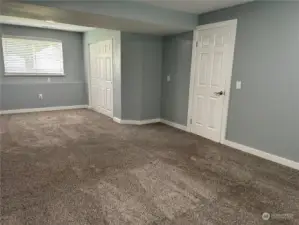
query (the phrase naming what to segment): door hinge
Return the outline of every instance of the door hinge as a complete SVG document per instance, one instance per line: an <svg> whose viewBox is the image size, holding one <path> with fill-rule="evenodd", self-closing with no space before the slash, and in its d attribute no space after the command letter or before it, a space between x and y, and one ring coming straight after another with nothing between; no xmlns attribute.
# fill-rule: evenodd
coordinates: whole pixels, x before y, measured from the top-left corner
<svg viewBox="0 0 299 225"><path fill-rule="evenodd" d="M191 125L192 123L192 117L189 122Z"/></svg>
<svg viewBox="0 0 299 225"><path fill-rule="evenodd" d="M196 41L196 47L198 47L198 41Z"/></svg>

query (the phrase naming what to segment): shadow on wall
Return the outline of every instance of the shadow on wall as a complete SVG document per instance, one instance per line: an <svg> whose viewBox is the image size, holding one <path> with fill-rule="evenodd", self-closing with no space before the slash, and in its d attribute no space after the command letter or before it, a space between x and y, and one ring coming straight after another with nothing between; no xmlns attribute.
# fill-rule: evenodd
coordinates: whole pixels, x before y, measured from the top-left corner
<svg viewBox="0 0 299 225"><path fill-rule="evenodd" d="M123 32L122 35L122 99L122 119L133 120L138 120L156 119L160 118L161 83L162 69L162 37L153 35L137 34Z"/></svg>
<svg viewBox="0 0 299 225"><path fill-rule="evenodd" d="M187 125L188 102L189 90L190 76L191 64L192 52L193 32L188 32L177 35L167 36L163 38L163 63L162 90L161 111L161 115L163 119L177 123L183 125Z"/></svg>

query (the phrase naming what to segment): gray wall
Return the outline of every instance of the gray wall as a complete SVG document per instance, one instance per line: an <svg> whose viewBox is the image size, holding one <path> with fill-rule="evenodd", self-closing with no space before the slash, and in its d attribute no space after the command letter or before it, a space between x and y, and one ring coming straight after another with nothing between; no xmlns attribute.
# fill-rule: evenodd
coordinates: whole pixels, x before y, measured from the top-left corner
<svg viewBox="0 0 299 225"><path fill-rule="evenodd" d="M188 100L189 90L190 74L191 64L192 46L193 32L187 32L189 33L178 34L180 35L167 36L163 38L163 65L162 88L161 115L163 119L175 122L183 125L187 125ZM170 76L170 80L171 81L167 82L167 76Z"/></svg>
<svg viewBox="0 0 299 225"><path fill-rule="evenodd" d="M113 111L114 117L121 118L121 97L122 99L121 92L121 35L120 31L101 29L97 29L85 33L84 36L84 51L85 73L89 75L89 67L90 63L89 58L89 44L95 43L101 41L111 39L113 39L113 75ZM86 78L85 78L88 84L87 77L87 75Z"/></svg>
<svg viewBox="0 0 299 225"><path fill-rule="evenodd" d="M229 108L229 112L227 132L227 139L245 145L266 151L270 153L294 160L299 161L299 149L298 145L299 129L299 105L298 101L299 91L299 68L298 63L299 41L299 2L256 2L207 14L199 17L199 24L203 24L237 18L238 22L234 61L232 80L231 99ZM235 90L235 83L238 79L242 81L242 90Z"/></svg>
<svg viewBox="0 0 299 225"><path fill-rule="evenodd" d="M121 53L122 69L121 67L122 75L122 113L121 118L131 120L141 120L142 100L142 75L143 65L142 58L143 54L142 43L140 40L139 35L136 35L122 32L121 39L122 52Z"/></svg>
<svg viewBox="0 0 299 225"><path fill-rule="evenodd" d="M2 91L1 95L2 103L2 110L21 109L29 108L50 107L62 106L83 105L87 104L87 98L85 84L83 53L83 47L82 34L78 33L26 27L6 25L2 25L2 34L6 35L27 36L56 39L62 41L63 46L64 64L65 76L55 77L51 76L51 82L47 81L48 77L8 76L4 76L4 72L1 66L3 64L2 53L0 60L0 75L2 79ZM38 95L39 93L43 94L43 100L38 100ZM3 47L0 39L1 48Z"/></svg>
<svg viewBox="0 0 299 225"><path fill-rule="evenodd" d="M162 65L162 37L153 36L149 36L143 37L144 42L143 43L143 74L142 79L143 77L142 84L142 107L141 118L142 120L160 118L161 116L161 87Z"/></svg>
<svg viewBox="0 0 299 225"><path fill-rule="evenodd" d="M121 52L122 67L122 119L135 120L155 119L160 117L161 82L162 48L162 38L157 36L128 33L122 32L122 54Z"/></svg>

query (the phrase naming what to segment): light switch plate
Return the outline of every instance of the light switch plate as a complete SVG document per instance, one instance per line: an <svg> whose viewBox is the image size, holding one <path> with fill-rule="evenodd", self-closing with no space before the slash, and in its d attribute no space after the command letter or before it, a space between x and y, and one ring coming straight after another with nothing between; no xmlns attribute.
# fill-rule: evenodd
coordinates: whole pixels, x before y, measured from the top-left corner
<svg viewBox="0 0 299 225"><path fill-rule="evenodd" d="M171 79L169 74L167 77L167 82L170 82Z"/></svg>
<svg viewBox="0 0 299 225"><path fill-rule="evenodd" d="M236 89L241 89L242 83L241 81L237 81L236 84Z"/></svg>

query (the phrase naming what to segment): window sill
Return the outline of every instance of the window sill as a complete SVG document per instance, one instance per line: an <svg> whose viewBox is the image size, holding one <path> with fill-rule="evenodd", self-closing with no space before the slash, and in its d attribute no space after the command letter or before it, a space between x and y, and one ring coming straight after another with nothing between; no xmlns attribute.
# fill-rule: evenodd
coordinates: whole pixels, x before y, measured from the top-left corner
<svg viewBox="0 0 299 225"><path fill-rule="evenodd" d="M64 74L37 74L23 73L25 74L19 73L5 73L4 76L7 77L62 77L66 75Z"/></svg>

